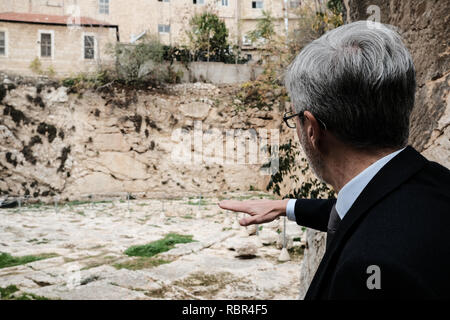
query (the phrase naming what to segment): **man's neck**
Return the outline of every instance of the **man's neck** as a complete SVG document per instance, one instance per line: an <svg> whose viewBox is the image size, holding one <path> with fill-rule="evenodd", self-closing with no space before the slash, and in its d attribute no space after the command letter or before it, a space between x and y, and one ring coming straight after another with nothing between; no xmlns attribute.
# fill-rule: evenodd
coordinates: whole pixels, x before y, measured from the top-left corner
<svg viewBox="0 0 450 320"><path fill-rule="evenodd" d="M351 180L375 162L387 155L399 149L400 148L393 148L369 151L362 151L353 149L346 147L336 148L333 152L333 157L329 159L329 164L326 166L329 168L328 177L329 182L337 193Z"/></svg>

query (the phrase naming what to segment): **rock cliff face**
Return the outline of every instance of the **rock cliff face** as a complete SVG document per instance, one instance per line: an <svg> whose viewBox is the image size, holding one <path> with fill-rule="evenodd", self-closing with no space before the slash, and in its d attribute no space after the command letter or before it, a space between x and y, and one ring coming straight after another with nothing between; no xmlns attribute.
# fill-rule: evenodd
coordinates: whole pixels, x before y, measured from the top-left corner
<svg viewBox="0 0 450 320"><path fill-rule="evenodd" d="M446 1L439 1L393 0L387 1L375 0L349 1L350 15L351 21L367 19L372 15L374 6L379 6L381 22L393 25L402 36L406 45L411 53L415 64L417 85L415 107L411 119L410 143L430 159L447 166L450 166L449 122L449 110L450 106L448 93L450 84L450 49L448 37L450 33L450 3Z"/></svg>
<svg viewBox="0 0 450 320"><path fill-rule="evenodd" d="M395 26L412 54L416 69L417 88L415 106L411 117L410 144L418 150L429 159L450 168L450 99L449 95L450 79L450 49L448 37L450 33L450 2L437 0L433 1L397 0L346 0L348 22L368 19L376 14L378 9L382 23L387 23ZM300 298L304 296L324 253L325 241L325 234L308 230L307 235L307 247L301 267L301 273Z"/></svg>
<svg viewBox="0 0 450 320"><path fill-rule="evenodd" d="M213 148L219 146L214 139L222 138L225 145L226 131L253 128L258 135L258 129L278 128L281 123L280 111L276 108L271 111L250 110L246 111L237 111L233 104L236 87L228 86L217 87L209 84L177 85L164 92L114 89L102 92L87 90L82 94L70 93L66 87L52 86L48 84L18 84L6 79L2 88L0 134L0 193L14 195L25 195L35 198L60 195L61 199L79 199L83 197L128 192L147 196L170 197L224 192L230 190L246 191L250 188L264 190L268 176L259 174L261 164L250 159L228 159L224 153L221 161L210 157L215 153L220 159L220 154ZM243 141L234 138L235 148ZM247 129L241 132L248 135ZM263 146L259 140L258 147Z"/></svg>

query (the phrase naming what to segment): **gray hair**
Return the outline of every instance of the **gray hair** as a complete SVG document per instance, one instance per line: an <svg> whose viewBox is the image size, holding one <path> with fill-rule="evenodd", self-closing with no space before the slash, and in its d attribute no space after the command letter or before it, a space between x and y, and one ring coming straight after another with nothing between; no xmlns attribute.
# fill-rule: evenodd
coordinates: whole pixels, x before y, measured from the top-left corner
<svg viewBox="0 0 450 320"><path fill-rule="evenodd" d="M332 30L307 45L298 55L288 68L285 79L287 89L296 112L310 111L313 115L323 121L328 129L340 140L356 148L379 148L402 147L407 143L409 132L409 118L414 105L415 83L415 73L413 61L400 36L389 26L374 22L358 21Z"/></svg>

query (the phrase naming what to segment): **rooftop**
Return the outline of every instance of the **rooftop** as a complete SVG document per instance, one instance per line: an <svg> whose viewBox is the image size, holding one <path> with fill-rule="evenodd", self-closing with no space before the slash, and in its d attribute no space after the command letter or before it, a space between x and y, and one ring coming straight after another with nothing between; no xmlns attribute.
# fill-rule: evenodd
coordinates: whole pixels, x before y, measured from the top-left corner
<svg viewBox="0 0 450 320"><path fill-rule="evenodd" d="M6 12L2 12L0 15L0 21L18 22L27 23L39 24L60 25L70 25L93 26L98 27L102 26L107 27L117 27L116 25L112 25L108 23L87 17L75 17L67 15L50 15L46 14L26 13Z"/></svg>

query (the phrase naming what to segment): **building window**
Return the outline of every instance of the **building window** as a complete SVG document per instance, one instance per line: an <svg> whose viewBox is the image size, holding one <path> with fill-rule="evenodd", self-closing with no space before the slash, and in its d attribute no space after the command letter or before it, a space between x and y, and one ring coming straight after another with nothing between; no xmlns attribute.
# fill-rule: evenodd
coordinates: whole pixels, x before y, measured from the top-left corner
<svg viewBox="0 0 450 320"><path fill-rule="evenodd" d="M252 1L252 8L255 9L262 9L263 7L263 1Z"/></svg>
<svg viewBox="0 0 450 320"><path fill-rule="evenodd" d="M204 4L204 0L193 0L193 4L198 4L203 5Z"/></svg>
<svg viewBox="0 0 450 320"><path fill-rule="evenodd" d="M41 57L52 57L52 34L50 33L41 33L40 36L40 49Z"/></svg>
<svg viewBox="0 0 450 320"><path fill-rule="evenodd" d="M102 14L109 14L109 0L99 0L99 13Z"/></svg>
<svg viewBox="0 0 450 320"><path fill-rule="evenodd" d="M84 36L84 59L94 59L95 57L95 40L94 36Z"/></svg>
<svg viewBox="0 0 450 320"><path fill-rule="evenodd" d="M170 25L159 24L158 27L158 32L161 33L170 33Z"/></svg>
<svg viewBox="0 0 450 320"><path fill-rule="evenodd" d="M6 32L2 31L0 31L0 56L6 56Z"/></svg>
<svg viewBox="0 0 450 320"><path fill-rule="evenodd" d="M223 0L221 1L222 5L223 6L228 6L228 0Z"/></svg>
<svg viewBox="0 0 450 320"><path fill-rule="evenodd" d="M62 1L55 0L49 1L51 0L48 0L45 5L49 7L63 7Z"/></svg>
<svg viewBox="0 0 450 320"><path fill-rule="evenodd" d="M297 1L299 0L295 1L290 1L289 4L290 8L296 8L300 7L301 3L301 1Z"/></svg>
<svg viewBox="0 0 450 320"><path fill-rule="evenodd" d="M252 45L252 41L251 41L250 37L249 37L246 35L243 36L243 41L242 41L244 46L250 46Z"/></svg>

